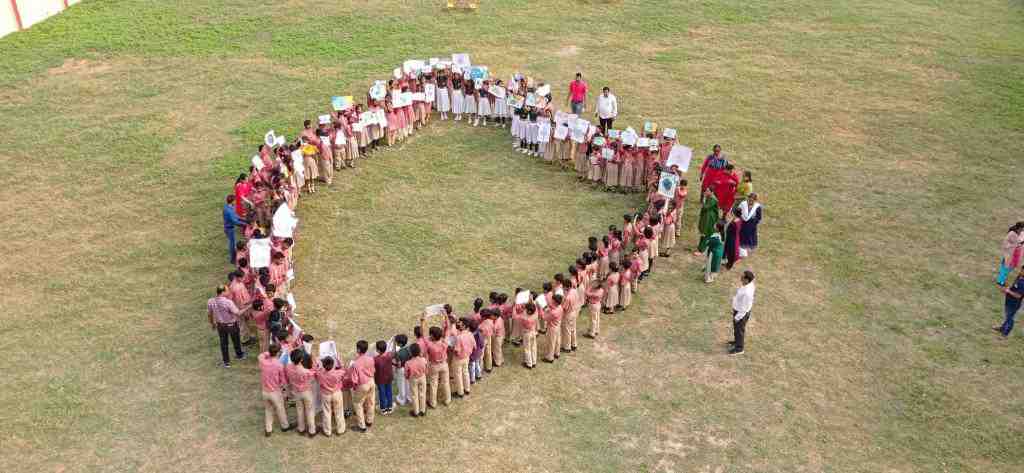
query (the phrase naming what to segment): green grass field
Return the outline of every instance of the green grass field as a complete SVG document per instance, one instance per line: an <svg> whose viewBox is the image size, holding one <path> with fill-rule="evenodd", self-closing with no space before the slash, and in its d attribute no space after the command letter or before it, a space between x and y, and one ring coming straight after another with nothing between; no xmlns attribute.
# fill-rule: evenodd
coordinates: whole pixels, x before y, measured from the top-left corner
<svg viewBox="0 0 1024 473"><path fill-rule="evenodd" d="M1018 442L1024 432L1024 346L1018 336L999 342L988 328L1001 318L1002 299L992 285L1000 238L1021 213L1013 196L1024 129L1024 7L1019 1L579 1L485 1L477 13L445 12L440 2L333 2L249 0L87 0L67 12L0 41L0 157L6 252L0 268L7 369L0 462L25 471L414 471L935 472L1007 472L1024 470ZM424 419L382 418L371 434L312 440L281 434L264 440L255 362L221 370L203 304L226 272L219 202L267 128L294 134L302 120L326 109L329 95L356 94L406 59L463 51L500 74L526 70L553 83L559 100L574 71L582 69L593 87L609 85L619 97L623 123L648 119L678 128L683 142L704 153L715 142L753 175L767 207L760 251L740 266L759 272L759 289L745 357L725 357L729 300L739 274L729 272L710 288L700 281L699 263L681 251L659 265L631 310L604 322L606 335L555 367L505 368L474 391L474 397ZM435 122L429 131L341 176L332 189L302 200L297 294L307 329L348 346L358 337L377 339L409 328L416 309L444 298L464 311L474 296L548 279L638 199L588 191L551 167L511 153L505 133ZM693 246L695 195L691 195L682 246Z"/></svg>

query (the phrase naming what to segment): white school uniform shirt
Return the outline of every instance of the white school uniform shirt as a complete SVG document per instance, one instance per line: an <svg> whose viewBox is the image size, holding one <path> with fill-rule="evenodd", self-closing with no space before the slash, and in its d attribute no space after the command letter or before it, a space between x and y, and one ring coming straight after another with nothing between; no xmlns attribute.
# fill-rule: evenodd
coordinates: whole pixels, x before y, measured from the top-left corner
<svg viewBox="0 0 1024 473"><path fill-rule="evenodd" d="M597 103L597 111L600 118L605 119L614 118L618 115L617 97L610 92L606 98L603 93L598 96Z"/></svg>
<svg viewBox="0 0 1024 473"><path fill-rule="evenodd" d="M755 284L751 282L739 288L736 293L732 301L733 310L737 313L734 316L734 320L738 321L747 316L747 315L751 310L754 298L755 290L756 289Z"/></svg>

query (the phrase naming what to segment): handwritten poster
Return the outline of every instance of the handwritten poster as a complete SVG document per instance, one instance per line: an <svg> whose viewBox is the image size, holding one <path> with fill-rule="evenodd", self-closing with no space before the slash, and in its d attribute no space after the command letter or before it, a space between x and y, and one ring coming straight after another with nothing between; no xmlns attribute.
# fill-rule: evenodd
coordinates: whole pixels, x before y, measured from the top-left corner
<svg viewBox="0 0 1024 473"><path fill-rule="evenodd" d="M353 99L352 96L333 96L331 99L332 106L335 111L339 111L346 110L352 107L353 103Z"/></svg>
<svg viewBox="0 0 1024 473"><path fill-rule="evenodd" d="M270 238L264 238L260 239L253 239L249 240L249 266L254 269L269 267L270 263L271 245Z"/></svg>
<svg viewBox="0 0 1024 473"><path fill-rule="evenodd" d="M659 179L658 190L659 194L667 198L673 198L675 194L678 183L678 177L676 174L669 172L662 172Z"/></svg>
<svg viewBox="0 0 1024 473"><path fill-rule="evenodd" d="M435 84L428 83L424 85L424 93L426 102L434 102L436 97L436 88Z"/></svg>
<svg viewBox="0 0 1024 473"><path fill-rule="evenodd" d="M685 173L687 172L692 158L692 148L677 144L672 147L666 164L669 168L674 165Z"/></svg>
<svg viewBox="0 0 1024 473"><path fill-rule="evenodd" d="M452 54L452 63L456 66L460 67L460 69L469 69L471 66L470 58L468 54L462 53L457 54Z"/></svg>

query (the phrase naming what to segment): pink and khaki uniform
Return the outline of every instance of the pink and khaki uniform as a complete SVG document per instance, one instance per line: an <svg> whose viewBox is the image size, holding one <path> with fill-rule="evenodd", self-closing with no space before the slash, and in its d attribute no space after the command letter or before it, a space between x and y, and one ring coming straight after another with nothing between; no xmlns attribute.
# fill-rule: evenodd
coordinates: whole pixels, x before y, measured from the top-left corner
<svg viewBox="0 0 1024 473"><path fill-rule="evenodd" d="M427 387L427 365L425 360L422 356L418 356L411 359L406 362L404 367L406 377L409 383L412 400L412 412L419 414L424 414L426 409Z"/></svg>
<svg viewBox="0 0 1024 473"><path fill-rule="evenodd" d="M283 366L277 357L272 357L265 352L259 355L258 360L261 376L261 393L265 409L265 431L270 433L273 429L273 421L276 414L282 430L287 429L289 426L282 390L287 383Z"/></svg>
<svg viewBox="0 0 1024 473"><path fill-rule="evenodd" d="M340 366L328 371L322 369L316 370L316 378L320 387L322 415L322 430L326 436L330 436L335 433L340 434L345 432L346 428L344 417L344 404L343 389L348 372Z"/></svg>
<svg viewBox="0 0 1024 473"><path fill-rule="evenodd" d="M578 288L567 288L565 292L565 298L563 301L563 307L565 316L562 325L562 333L561 338L562 344L562 348L566 350L571 350L577 348L577 321L580 310L582 306Z"/></svg>
<svg viewBox="0 0 1024 473"><path fill-rule="evenodd" d="M591 322L589 334L592 338L598 336L600 331L600 322L602 303L605 291L604 288L599 286L587 292L586 297L591 318Z"/></svg>
<svg viewBox="0 0 1024 473"><path fill-rule="evenodd" d="M455 394L461 396L470 392L469 359L472 352L475 348L475 339L472 333L467 330L457 333L454 351L454 365L455 371L454 376L455 384L454 388Z"/></svg>
<svg viewBox="0 0 1024 473"><path fill-rule="evenodd" d="M544 314L544 319L547 323L548 328L547 333L547 354L546 359L551 361L558 357L558 351L561 340L561 330L562 320L564 313L562 306L555 305L549 307Z"/></svg>
<svg viewBox="0 0 1024 473"><path fill-rule="evenodd" d="M518 324L521 329L523 339L524 363L528 366L535 366L537 361L537 331L538 319L536 314L531 315L524 313L518 318Z"/></svg>
<svg viewBox="0 0 1024 473"><path fill-rule="evenodd" d="M493 321L489 318L484 318L477 327L484 342L483 355L483 367L485 371L490 372L493 365L493 352L492 347L494 332L494 326Z"/></svg>
<svg viewBox="0 0 1024 473"><path fill-rule="evenodd" d="M502 366L504 363L503 348L503 342L506 334L504 321L500 317L493 320L493 328L494 328L490 346L493 360L493 366L498 367Z"/></svg>
<svg viewBox="0 0 1024 473"><path fill-rule="evenodd" d="M610 310L615 310L613 309L621 304L619 299L620 293L619 287L620 283L621 273L618 272L614 272L609 274L605 281L605 295L603 303L604 307Z"/></svg>
<svg viewBox="0 0 1024 473"><path fill-rule="evenodd" d="M353 386L353 404L359 427L363 430L374 422L376 398L376 392L374 381L375 367L373 357L364 353L356 359L350 371L350 376Z"/></svg>
<svg viewBox="0 0 1024 473"><path fill-rule="evenodd" d="M292 393L295 398L296 404L298 424L298 433L307 432L314 435L316 431L315 417L316 409L314 405L314 393L312 389L312 382L315 376L314 371L307 369L300 364L289 363L285 370L286 376L292 389Z"/></svg>
<svg viewBox="0 0 1024 473"><path fill-rule="evenodd" d="M619 305L624 309L628 308L631 304L632 288L632 281L634 277L634 274L631 267L626 267L628 268L620 273L619 287L617 289L619 292Z"/></svg>
<svg viewBox="0 0 1024 473"><path fill-rule="evenodd" d="M430 387L429 400L428 404L432 407L437 407L437 392L439 387L443 389L443 404L447 406L451 401L451 386L449 380L449 368L447 362L447 345L443 339L437 341L427 340L427 348L426 352L429 365L429 379Z"/></svg>

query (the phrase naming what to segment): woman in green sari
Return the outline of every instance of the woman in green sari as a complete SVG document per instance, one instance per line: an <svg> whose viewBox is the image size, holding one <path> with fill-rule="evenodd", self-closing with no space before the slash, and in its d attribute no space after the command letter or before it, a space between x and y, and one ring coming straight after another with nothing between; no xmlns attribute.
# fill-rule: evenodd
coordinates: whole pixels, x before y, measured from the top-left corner
<svg viewBox="0 0 1024 473"><path fill-rule="evenodd" d="M714 227L714 233L707 237L702 239L699 249L706 255L705 273L704 277L705 283L709 283L713 282L719 271L724 250L723 235L725 226L724 221L717 221Z"/></svg>
<svg viewBox="0 0 1024 473"><path fill-rule="evenodd" d="M713 186L710 186L704 190L702 198L702 205L697 223L701 238L699 244L700 250L694 253L694 256L702 256L706 238L707 240L715 231L715 226L720 218L718 205L718 201L713 191Z"/></svg>

